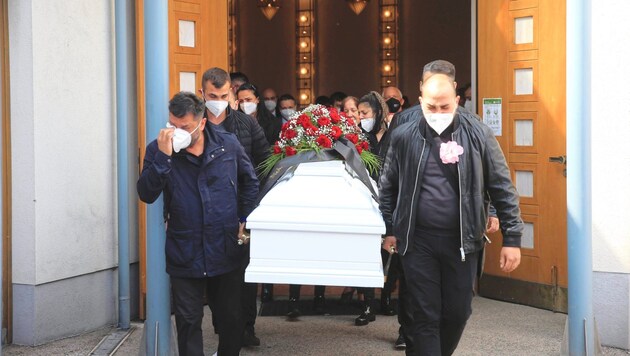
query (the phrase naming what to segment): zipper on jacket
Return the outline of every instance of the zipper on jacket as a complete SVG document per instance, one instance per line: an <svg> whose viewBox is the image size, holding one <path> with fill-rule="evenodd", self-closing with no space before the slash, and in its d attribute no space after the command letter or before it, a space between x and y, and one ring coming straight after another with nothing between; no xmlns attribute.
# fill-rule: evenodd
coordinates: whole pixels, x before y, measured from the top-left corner
<svg viewBox="0 0 630 356"><path fill-rule="evenodd" d="M464 262L466 261L465 252L463 246L463 236L462 215L462 209L461 196L462 192L461 183L461 176L459 164L458 162L457 167L458 176L459 196L459 208L460 218L459 216L460 224L460 247L461 261ZM452 140L456 142L455 137L455 133L452 133Z"/></svg>
<svg viewBox="0 0 630 356"><path fill-rule="evenodd" d="M414 187L414 188L411 201L410 212L413 212L414 202L414 198L416 193L418 182L421 164L423 155L424 155L426 144L426 139L423 139L423 146L420 157L418 162L418 166L416 176ZM409 220L408 228L406 236L406 244L404 252L403 250L403 255L405 254L408 248L409 236L411 225L411 217L410 215Z"/></svg>

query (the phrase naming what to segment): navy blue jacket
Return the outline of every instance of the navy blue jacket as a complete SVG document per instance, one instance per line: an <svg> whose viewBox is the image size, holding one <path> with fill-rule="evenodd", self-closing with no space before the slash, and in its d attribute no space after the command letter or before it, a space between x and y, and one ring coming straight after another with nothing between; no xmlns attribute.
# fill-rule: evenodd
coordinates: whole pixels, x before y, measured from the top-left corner
<svg viewBox="0 0 630 356"><path fill-rule="evenodd" d="M166 255L166 272L173 277L186 278L200 278L214 276L229 272L241 267L245 252L245 246L238 244L239 219L247 216L253 210L259 184L253 167L243 148L233 134L214 129L211 124L206 124L204 131L205 145L202 155L197 157L183 150L170 157L159 150L156 139L147 146L142 172L137 183L137 188L140 199L147 203L152 203L164 192L164 209L167 226L165 251Z"/></svg>

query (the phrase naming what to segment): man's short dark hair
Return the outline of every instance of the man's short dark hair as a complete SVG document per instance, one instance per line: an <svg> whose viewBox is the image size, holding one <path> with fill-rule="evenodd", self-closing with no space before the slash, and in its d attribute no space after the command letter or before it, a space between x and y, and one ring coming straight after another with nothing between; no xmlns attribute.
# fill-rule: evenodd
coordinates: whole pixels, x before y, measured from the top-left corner
<svg viewBox="0 0 630 356"><path fill-rule="evenodd" d="M238 81L239 82L248 83L249 81L248 77L243 73L241 72L233 72L231 73L230 74L230 81L233 83Z"/></svg>
<svg viewBox="0 0 630 356"><path fill-rule="evenodd" d="M278 99L278 103L282 102L280 101L290 100L294 101L295 104L296 102L296 100L292 95L288 94L282 94Z"/></svg>
<svg viewBox="0 0 630 356"><path fill-rule="evenodd" d="M173 96L173 97L169 102L169 112L177 118L181 118L191 113L193 114L195 121L199 120L203 115L205 109L205 105L203 101L198 97L194 94L190 92L179 92Z"/></svg>
<svg viewBox="0 0 630 356"><path fill-rule="evenodd" d="M231 82L228 73L222 69L217 67L213 67L205 71L202 77L202 88L205 88L205 83L209 82L216 88L222 88L226 82Z"/></svg>
<svg viewBox="0 0 630 356"><path fill-rule="evenodd" d="M333 105L333 101L328 97L324 95L323 95L316 97L315 104L317 104L322 105L328 107L332 107Z"/></svg>
<svg viewBox="0 0 630 356"><path fill-rule="evenodd" d="M450 79L454 81L456 72L455 67L453 64L445 60L436 60L429 63L424 66L422 76L422 80L425 81L432 76L436 74L442 74L447 75ZM424 76L430 74L428 78Z"/></svg>
<svg viewBox="0 0 630 356"><path fill-rule="evenodd" d="M344 92L338 91L333 93L330 95L330 99L334 102L332 103L339 101L339 102L344 100L347 96Z"/></svg>

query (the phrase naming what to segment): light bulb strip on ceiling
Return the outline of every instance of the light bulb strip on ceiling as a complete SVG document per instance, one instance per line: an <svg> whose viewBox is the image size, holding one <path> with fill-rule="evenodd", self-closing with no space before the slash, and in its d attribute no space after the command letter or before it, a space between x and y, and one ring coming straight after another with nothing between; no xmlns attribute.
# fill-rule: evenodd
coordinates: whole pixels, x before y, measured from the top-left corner
<svg viewBox="0 0 630 356"><path fill-rule="evenodd" d="M296 8L296 63L297 67L296 76L298 92L298 107L301 109L307 106L313 102L314 90L313 86L314 74L314 6L314 0L298 0Z"/></svg>
<svg viewBox="0 0 630 356"><path fill-rule="evenodd" d="M380 59L381 89L390 86L398 86L398 23L399 15L398 0L379 0L379 37Z"/></svg>
<svg viewBox="0 0 630 356"><path fill-rule="evenodd" d="M237 50L237 0L228 0L228 64L229 72L236 72L237 70L236 66Z"/></svg>

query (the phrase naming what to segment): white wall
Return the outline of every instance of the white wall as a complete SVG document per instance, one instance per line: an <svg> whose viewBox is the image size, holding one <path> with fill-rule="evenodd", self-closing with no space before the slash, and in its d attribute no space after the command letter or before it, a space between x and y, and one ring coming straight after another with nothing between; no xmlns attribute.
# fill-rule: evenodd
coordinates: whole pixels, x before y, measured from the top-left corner
<svg viewBox="0 0 630 356"><path fill-rule="evenodd" d="M630 134L630 67L627 60L630 56L630 37L628 33L627 17L630 12L630 3L626 0L593 1L592 10L592 47L591 94L592 102L591 115L592 163L593 271L593 310L602 344L630 350L630 166L630 150L627 145Z"/></svg>
<svg viewBox="0 0 630 356"><path fill-rule="evenodd" d="M112 6L109 0L73 0L51 1L11 0L9 4L10 29L13 185L13 283L40 284L114 267L116 262L115 187L115 123L113 105L113 49Z"/></svg>
<svg viewBox="0 0 630 356"><path fill-rule="evenodd" d="M627 62L630 57L630 38L628 30L628 16L630 12L630 2L626 0L593 1L592 24L592 149L593 240L593 267L595 271L630 273L630 149L627 144L630 137L630 67Z"/></svg>

